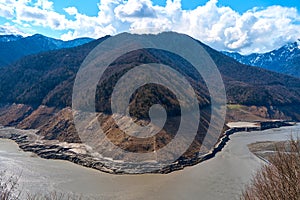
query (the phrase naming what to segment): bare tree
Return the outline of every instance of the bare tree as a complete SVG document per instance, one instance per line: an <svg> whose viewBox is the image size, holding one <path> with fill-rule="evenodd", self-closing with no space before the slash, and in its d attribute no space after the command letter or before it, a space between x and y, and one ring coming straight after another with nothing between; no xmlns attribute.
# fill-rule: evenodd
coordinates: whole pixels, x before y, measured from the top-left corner
<svg viewBox="0 0 300 200"><path fill-rule="evenodd" d="M58 192L52 192L44 195L38 194L34 195L28 194L26 200L80 200L83 198L76 195L69 194L65 194ZM87 199L86 197L85 199Z"/></svg>
<svg viewBox="0 0 300 200"><path fill-rule="evenodd" d="M18 178L15 176L8 176L6 172L4 171L2 172L0 172L0 200L15 200L19 199L20 193L17 189L18 183Z"/></svg>
<svg viewBox="0 0 300 200"><path fill-rule="evenodd" d="M31 200L79 200L83 199L82 197L74 194L68 194L70 193L65 194L60 192L55 191L44 194L32 194L28 193L27 195L18 188L18 184L19 178L21 176L14 175L16 176L9 176L7 172L6 171L2 171L1 173L0 171L0 200L24 200L22 199ZM84 199L88 199L90 198L86 198Z"/></svg>
<svg viewBox="0 0 300 200"><path fill-rule="evenodd" d="M295 141L292 137L289 142L285 143L280 143L276 144L275 153L269 157L270 164L262 167L262 168L256 175L253 179L251 184L247 186L245 190L242 195L241 199L246 200L300 200L300 142L299 138Z"/></svg>

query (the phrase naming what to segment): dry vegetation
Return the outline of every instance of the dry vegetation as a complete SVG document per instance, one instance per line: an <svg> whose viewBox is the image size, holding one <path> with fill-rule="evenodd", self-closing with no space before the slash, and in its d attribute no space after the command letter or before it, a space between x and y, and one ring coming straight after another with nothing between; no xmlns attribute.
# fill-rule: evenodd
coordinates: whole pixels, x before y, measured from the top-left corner
<svg viewBox="0 0 300 200"><path fill-rule="evenodd" d="M18 176L10 176L4 171L0 173L0 200L79 200L83 199L82 197L80 196L75 195L71 194L65 194L58 192L52 192L45 194L23 194L21 190L18 187L18 180L19 180ZM87 199L88 198L84 198L85 199Z"/></svg>
<svg viewBox="0 0 300 200"><path fill-rule="evenodd" d="M299 138L296 140L292 139L287 143L282 143L276 145L276 153L269 158L270 163L262 168L256 175L253 179L251 184L244 191L241 199L244 200L300 200L300 140Z"/></svg>
<svg viewBox="0 0 300 200"><path fill-rule="evenodd" d="M15 200L19 199L20 193L17 189L18 183L18 178L14 176L8 176L5 171L4 172L0 172L0 200Z"/></svg>
<svg viewBox="0 0 300 200"><path fill-rule="evenodd" d="M82 198L75 195L66 195L61 193L55 192L50 193L45 195L27 195L27 196L26 200L82 200Z"/></svg>

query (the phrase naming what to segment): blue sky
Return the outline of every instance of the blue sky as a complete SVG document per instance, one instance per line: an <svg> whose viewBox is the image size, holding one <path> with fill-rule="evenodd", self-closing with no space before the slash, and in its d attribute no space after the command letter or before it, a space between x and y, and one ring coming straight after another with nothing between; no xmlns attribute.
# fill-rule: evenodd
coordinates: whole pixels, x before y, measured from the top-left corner
<svg viewBox="0 0 300 200"><path fill-rule="evenodd" d="M241 13L253 8L254 7L266 7L274 5L279 5L291 7L297 7L300 11L300 1L298 0L251 0L247 1L235 0L222 0L218 1L219 5L228 6ZM182 0L182 5L183 9L194 9L198 6L203 5L208 1L206 0ZM154 3L160 5L165 5L167 1L163 0L153 0Z"/></svg>
<svg viewBox="0 0 300 200"><path fill-rule="evenodd" d="M279 47L287 42L294 41L300 37L300 0L253 0L249 1L231 0L130 0L3 0L0 4L0 34L14 34L29 35L37 33L66 40L82 37L89 37L98 38L108 34L114 35L124 31L129 31L146 30L151 32L172 31L182 32L198 39L219 50L237 51L246 54L252 52L265 52Z"/></svg>
<svg viewBox="0 0 300 200"><path fill-rule="evenodd" d="M279 5L291 7L296 7L300 11L300 0L251 0L247 1L235 0L220 0L218 4L225 6L229 6L238 12L242 13L254 7L266 7L274 5ZM99 3L99 0L53 0L54 6L58 11L62 12L63 8L73 6L77 7L79 11L87 14L92 16L92 15L96 16L99 10L96 5ZM204 5L208 0L182 0L182 9L194 9L199 6ZM153 4L157 5L166 6L166 0L152 0Z"/></svg>

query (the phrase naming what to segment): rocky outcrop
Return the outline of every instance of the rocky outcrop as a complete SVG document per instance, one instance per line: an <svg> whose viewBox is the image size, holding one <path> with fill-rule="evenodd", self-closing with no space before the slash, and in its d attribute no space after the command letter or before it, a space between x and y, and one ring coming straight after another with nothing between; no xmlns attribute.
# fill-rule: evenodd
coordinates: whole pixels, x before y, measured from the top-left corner
<svg viewBox="0 0 300 200"><path fill-rule="evenodd" d="M57 140L61 142L77 143L81 143L81 141L78 135L74 125L72 112L71 108L65 108L60 111L50 118L46 123L41 126L40 126L39 130L36 134L41 136L46 140Z"/></svg>
<svg viewBox="0 0 300 200"><path fill-rule="evenodd" d="M21 104L13 104L9 106L4 106L0 111L0 124L4 126L15 126L20 122L30 115L32 113L33 109L32 107L27 105Z"/></svg>
<svg viewBox="0 0 300 200"><path fill-rule="evenodd" d="M76 131L73 123L73 119L72 112L71 108L66 108L59 111L53 107L40 106L34 111L32 107L22 104L13 104L9 106L2 107L0 111L0 124L4 126L14 126L20 129L36 129L40 130L36 133L45 139L50 140L57 140L61 142L80 143L80 139Z"/></svg>
<svg viewBox="0 0 300 200"><path fill-rule="evenodd" d="M290 126L293 124L289 123L288 123L284 121L280 121L276 120L278 121L270 121L260 122L260 130L265 130L269 129L282 127L285 126Z"/></svg>
<svg viewBox="0 0 300 200"><path fill-rule="evenodd" d="M285 108L281 107L277 107L269 106L270 107L262 106L249 106L234 104L232 104L227 106L227 121L264 121L267 119L291 120L300 121L300 115L297 115L297 112L291 112L291 109L293 109L297 107L296 105L286 106Z"/></svg>
<svg viewBox="0 0 300 200"><path fill-rule="evenodd" d="M38 129L46 123L55 115L56 111L57 110L53 107L49 108L51 107L43 106L44 105L40 106L35 110L27 117L19 123L18 124L16 127L22 129Z"/></svg>

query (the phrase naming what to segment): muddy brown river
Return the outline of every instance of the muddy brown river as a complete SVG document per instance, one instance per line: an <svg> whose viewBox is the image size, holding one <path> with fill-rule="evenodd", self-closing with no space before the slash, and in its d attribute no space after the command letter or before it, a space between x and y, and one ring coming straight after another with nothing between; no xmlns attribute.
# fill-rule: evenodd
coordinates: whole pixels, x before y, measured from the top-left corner
<svg viewBox="0 0 300 200"><path fill-rule="evenodd" d="M291 134L295 136L300 136L300 123L293 127L286 127L258 132L244 132L236 133L230 137L231 139L223 150L212 159L192 167L188 167L183 170L166 175L113 175L90 169L65 161L41 159L28 152L24 152L18 148L17 144L12 141L3 139L0 140L0 170L6 170L8 174L20 175L19 186L24 193L44 193L47 191L58 191L66 193L71 193L80 194L85 198L92 197L96 199L107 200L111 199L116 200L152 200L156 199L171 200L180 200L184 199L189 200L211 200L220 199L227 200L238 199L245 184L249 182L254 173L264 162L255 156L248 150L247 145L248 144L260 141L279 141L289 139ZM5 132L5 127L0 130Z"/></svg>

